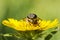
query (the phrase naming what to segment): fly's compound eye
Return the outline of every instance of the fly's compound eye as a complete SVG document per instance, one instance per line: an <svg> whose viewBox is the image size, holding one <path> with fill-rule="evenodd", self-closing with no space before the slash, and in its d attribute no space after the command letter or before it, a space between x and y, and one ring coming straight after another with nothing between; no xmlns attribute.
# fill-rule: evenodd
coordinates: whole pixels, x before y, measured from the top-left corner
<svg viewBox="0 0 60 40"><path fill-rule="evenodd" d="M35 14L29 14L27 17L27 18L32 19L38 18L37 17L37 15Z"/></svg>

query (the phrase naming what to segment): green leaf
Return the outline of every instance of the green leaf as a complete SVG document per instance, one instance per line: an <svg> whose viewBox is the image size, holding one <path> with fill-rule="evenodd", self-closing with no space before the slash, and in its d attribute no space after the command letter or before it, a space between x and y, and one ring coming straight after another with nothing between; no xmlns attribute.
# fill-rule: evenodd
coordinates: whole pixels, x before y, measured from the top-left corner
<svg viewBox="0 0 60 40"><path fill-rule="evenodd" d="M60 40L60 31L59 31L49 40Z"/></svg>

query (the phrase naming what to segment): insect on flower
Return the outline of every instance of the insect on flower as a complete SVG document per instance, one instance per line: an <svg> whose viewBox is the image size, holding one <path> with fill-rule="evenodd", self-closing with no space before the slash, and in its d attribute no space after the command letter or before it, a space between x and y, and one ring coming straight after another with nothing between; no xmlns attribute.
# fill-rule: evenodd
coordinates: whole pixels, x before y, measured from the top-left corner
<svg viewBox="0 0 60 40"><path fill-rule="evenodd" d="M32 14L27 15L27 17L21 20L17 20L13 18L9 18L8 20L3 20L2 23L4 25L17 30L20 31L26 31L29 30L27 31L34 30L46 30L52 28L57 27L57 26L59 23L58 19L52 20L54 21L48 20L49 21L43 20L42 21L39 17L38 18L36 14L30 13Z"/></svg>
<svg viewBox="0 0 60 40"><path fill-rule="evenodd" d="M37 15L33 13L32 13L28 15L27 16L25 19L26 21L31 23L34 24L38 24L38 22L40 19L41 18L37 17Z"/></svg>

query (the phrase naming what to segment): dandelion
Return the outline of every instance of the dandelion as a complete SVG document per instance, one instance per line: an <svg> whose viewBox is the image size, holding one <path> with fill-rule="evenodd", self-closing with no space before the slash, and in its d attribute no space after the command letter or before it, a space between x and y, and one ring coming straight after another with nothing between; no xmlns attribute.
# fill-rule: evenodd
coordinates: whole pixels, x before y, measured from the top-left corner
<svg viewBox="0 0 60 40"><path fill-rule="evenodd" d="M2 24L6 26L14 29L20 31L25 31L38 30L45 30L56 27L58 24L58 19L52 20L54 21L48 20L49 21L43 20L39 20L37 25L33 25L32 23L22 20L18 20L11 18L7 19L9 20L4 20L3 19Z"/></svg>

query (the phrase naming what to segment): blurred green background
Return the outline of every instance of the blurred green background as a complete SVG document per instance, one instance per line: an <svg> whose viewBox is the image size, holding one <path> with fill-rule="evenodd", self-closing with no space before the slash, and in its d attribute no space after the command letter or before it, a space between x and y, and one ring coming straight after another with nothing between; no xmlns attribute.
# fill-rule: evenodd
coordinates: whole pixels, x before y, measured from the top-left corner
<svg viewBox="0 0 60 40"><path fill-rule="evenodd" d="M19 20L26 17L29 13L34 13L38 15L38 17L43 18L41 19L52 20L56 18L59 19L60 22L60 0L0 0L0 29L2 30L2 34L3 33L9 32L6 30L8 30L12 31L10 29L3 27L1 23L3 19L12 18L18 19ZM58 39L59 38L56 39L56 40ZM54 40L55 40L55 39L54 39Z"/></svg>

